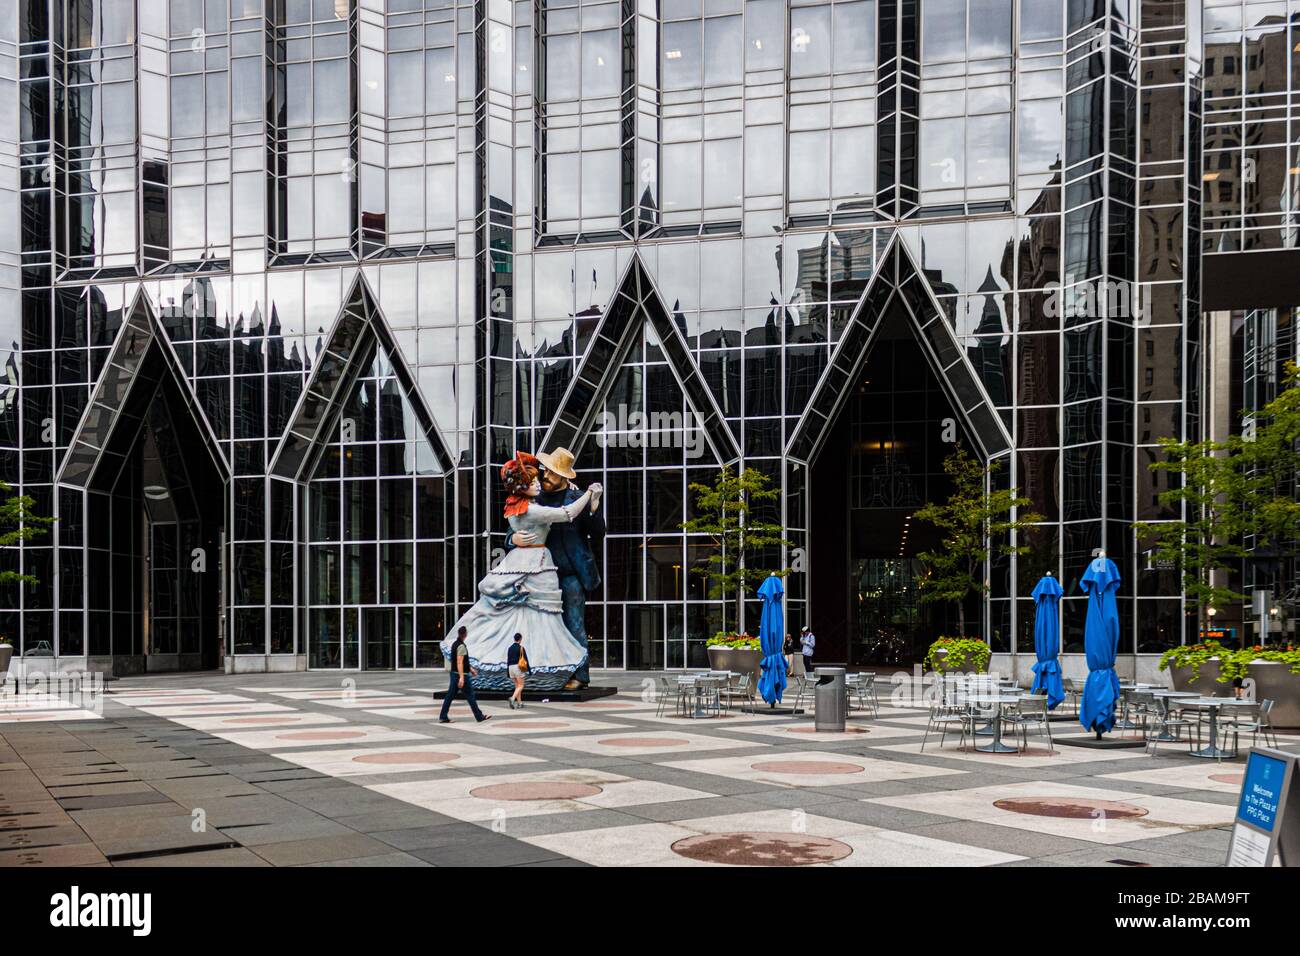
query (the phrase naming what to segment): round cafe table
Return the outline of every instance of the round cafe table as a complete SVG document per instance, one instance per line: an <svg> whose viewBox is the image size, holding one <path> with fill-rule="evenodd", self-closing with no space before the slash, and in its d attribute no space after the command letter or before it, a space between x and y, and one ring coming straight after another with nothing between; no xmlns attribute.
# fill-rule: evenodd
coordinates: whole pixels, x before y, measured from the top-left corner
<svg viewBox="0 0 1300 956"><path fill-rule="evenodd" d="M974 747L977 751L989 753L1011 753L1018 752L1017 748L1004 744L1001 739L1002 719L1002 705L1009 703L1014 703L1020 700L1023 695L991 694L987 695L973 695L966 698L972 703L994 706L994 710L991 722L991 733L993 740L985 744Z"/></svg>
<svg viewBox="0 0 1300 956"><path fill-rule="evenodd" d="M994 696L1003 696L1018 700L1026 695L1025 691L1017 686L1013 687L1001 686L989 691ZM973 731L974 735L982 737L994 736L993 719L985 719L982 726L977 730Z"/></svg>
<svg viewBox="0 0 1300 956"><path fill-rule="evenodd" d="M1257 702L1234 698L1198 697L1188 699L1178 699L1178 706L1204 708L1209 711L1209 732L1210 740L1207 746L1199 750L1190 751L1190 756L1213 759L1231 758L1237 756L1237 751L1217 747L1218 716L1222 706L1234 706L1251 705Z"/></svg>

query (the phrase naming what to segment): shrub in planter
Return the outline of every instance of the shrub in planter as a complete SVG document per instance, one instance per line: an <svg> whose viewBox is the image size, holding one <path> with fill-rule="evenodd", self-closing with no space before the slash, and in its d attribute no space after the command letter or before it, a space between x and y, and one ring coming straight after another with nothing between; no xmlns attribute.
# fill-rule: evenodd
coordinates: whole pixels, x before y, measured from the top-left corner
<svg viewBox="0 0 1300 956"><path fill-rule="evenodd" d="M711 648L719 647L742 650L760 650L760 641L758 637L753 637L747 634L740 634L733 632L719 632L707 640L706 647Z"/></svg>
<svg viewBox="0 0 1300 956"><path fill-rule="evenodd" d="M761 669L762 655L759 638L744 634L720 632L706 642L710 668L750 674L755 685Z"/></svg>
<svg viewBox="0 0 1300 956"><path fill-rule="evenodd" d="M953 637L940 637L933 642L928 650L923 662L923 671L935 671L956 672L970 669L976 672L986 672L991 656L991 650L987 644L980 639Z"/></svg>
<svg viewBox="0 0 1300 956"><path fill-rule="evenodd" d="M1218 662L1217 682L1225 683L1248 676L1249 665L1255 661L1266 661L1288 664L1292 673L1300 674L1300 651L1289 647L1285 649L1267 649L1258 645L1238 650L1229 650L1214 640L1193 645L1186 645L1168 649L1162 656L1158 666L1163 671L1170 667L1191 667L1190 682L1199 678L1202 665L1212 661Z"/></svg>

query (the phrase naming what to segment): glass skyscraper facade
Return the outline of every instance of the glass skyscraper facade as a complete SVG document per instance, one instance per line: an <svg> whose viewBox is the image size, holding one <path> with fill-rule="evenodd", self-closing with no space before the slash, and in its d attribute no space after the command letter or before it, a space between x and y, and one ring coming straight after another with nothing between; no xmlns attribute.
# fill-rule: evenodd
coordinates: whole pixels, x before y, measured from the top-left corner
<svg viewBox="0 0 1300 956"><path fill-rule="evenodd" d="M998 466L992 480L1016 486L1042 520L1020 541L1029 552L990 563L988 597L966 613L998 653L1032 655L1032 586L1048 570L1061 579L1065 652L1081 651L1084 605L1077 578L1100 547L1121 567L1121 654L1154 654L1196 635L1174 571L1150 563L1131 523L1179 518L1155 499L1168 479L1149 470L1159 438L1202 435L1206 360L1200 267L1216 254L1295 249L1297 3L1089 0L18 0L0 13L0 306L6 374L0 382L0 476L58 519L53 531L2 558L40 583L0 589L0 628L24 657L122 671L217 666L244 669L437 667L437 644L505 545L499 467L516 449L573 448L581 481L605 484L604 584L587 603L592 665L630 668L704 665L704 640L736 619L692 572L711 558L709 541L680 530L694 510L687 487L729 464L761 469L780 493L763 514L785 527L788 629L813 625L822 661L905 663L952 621L945 610L917 602L918 552L934 544L912 512L948 492L941 461L958 444ZM1268 101L1224 77L1222 48L1234 43L1248 69L1272 49ZM1242 163L1261 171L1252 191L1221 188ZM1240 137L1260 109L1269 115L1265 135Z"/></svg>

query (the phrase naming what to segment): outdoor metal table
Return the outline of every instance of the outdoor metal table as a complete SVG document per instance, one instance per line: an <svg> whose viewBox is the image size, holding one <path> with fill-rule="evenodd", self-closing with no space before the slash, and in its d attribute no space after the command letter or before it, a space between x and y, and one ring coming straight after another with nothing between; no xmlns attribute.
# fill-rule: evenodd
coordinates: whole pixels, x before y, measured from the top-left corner
<svg viewBox="0 0 1300 956"><path fill-rule="evenodd" d="M1237 756L1237 751L1220 748L1217 744L1218 715L1220 708L1226 705L1233 706L1250 705L1256 702L1234 698L1198 697L1180 700L1179 706L1203 707L1209 711L1209 731L1210 741L1208 745L1200 750L1190 751L1190 755L1203 758L1218 759Z"/></svg>
<svg viewBox="0 0 1300 956"><path fill-rule="evenodd" d="M1017 686L1014 690L1007 688L997 688L996 693L991 696L1005 696L1014 700L1018 700L1026 695L1026 692ZM990 736L994 736L994 731L992 718L984 721L983 726L973 732L974 735L983 737ZM969 700L974 700L974 697L970 697Z"/></svg>
<svg viewBox="0 0 1300 956"><path fill-rule="evenodd" d="M683 677L678 679L678 685L688 687L692 692L693 705L683 715L693 719L715 717L720 715L708 713L704 706L704 696L714 686L720 687L726 679L721 676L704 674Z"/></svg>
<svg viewBox="0 0 1300 956"><path fill-rule="evenodd" d="M1196 692L1182 692L1171 690L1158 690L1152 692L1154 697L1165 699L1166 702L1162 714L1158 733L1151 739L1160 742L1177 742L1178 738L1169 732L1169 723L1171 712L1170 702L1177 699L1200 697Z"/></svg>
<svg viewBox="0 0 1300 956"><path fill-rule="evenodd" d="M1017 748L1006 745L1001 740L1002 716L1002 705L1006 703L1013 703L1021 699L1022 695L1001 695L973 695L968 698L969 702L981 704L990 704L994 706L994 712L991 723L991 734L994 739L987 744L975 747L976 751L994 753L1009 753L1018 752Z"/></svg>

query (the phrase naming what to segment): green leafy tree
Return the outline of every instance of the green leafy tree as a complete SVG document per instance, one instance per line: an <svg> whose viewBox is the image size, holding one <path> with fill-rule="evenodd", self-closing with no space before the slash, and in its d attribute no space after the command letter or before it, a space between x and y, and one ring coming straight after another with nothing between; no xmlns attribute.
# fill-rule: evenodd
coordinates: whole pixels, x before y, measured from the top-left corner
<svg viewBox="0 0 1300 956"><path fill-rule="evenodd" d="M724 629L726 624L726 602L735 599L736 621L740 621L743 598L770 574L785 576L790 568L766 566L775 547L793 547L793 543L783 537L781 524L756 519L752 512L757 503L774 500L779 496L779 490L770 487L768 475L751 467L737 473L729 466L723 466L712 484L691 483L688 489L694 494L696 516L679 525L689 533L706 535L714 545L713 553L704 565L691 568L691 573L706 579L709 597L724 600Z"/></svg>
<svg viewBox="0 0 1300 956"><path fill-rule="evenodd" d="M1227 441L1182 442L1164 437L1159 442L1165 457L1149 466L1152 471L1176 475L1170 487L1156 496L1161 505L1181 508L1184 518L1176 521L1135 523L1134 527L1144 539L1157 561L1179 567L1186 606L1198 609L1201 630L1208 626L1208 609L1244 599L1244 595L1223 584L1216 573L1231 570L1249 553L1242 543L1254 522L1249 505L1251 481L1243 466L1241 437L1233 436Z"/></svg>
<svg viewBox="0 0 1300 956"><path fill-rule="evenodd" d="M0 480L0 493L3 497L0 507L0 548L11 548L47 533L55 519L34 514L35 501L30 496L14 494L11 486ZM4 569L0 574L0 584L19 582L34 584L38 581L34 576Z"/></svg>
<svg viewBox="0 0 1300 956"><path fill-rule="evenodd" d="M986 564L993 556L1027 553L1028 545L1011 545L1013 530L1027 533L1032 525L1043 520L1042 516L1025 510L1031 505L1029 499L1017 496L1015 488L989 490L987 479L1003 466L1000 460L986 466L959 446L944 462L944 469L955 488L946 502L927 504L915 512L915 517L934 526L940 534L941 546L937 550L917 554L928 570L920 582L920 599L925 602L956 602L959 635L965 636L966 626L964 603L968 596L985 594L989 587L984 573Z"/></svg>
<svg viewBox="0 0 1300 956"><path fill-rule="evenodd" d="M1300 369L1294 361L1285 364L1281 390L1275 399L1266 405L1246 423L1241 444L1242 465L1250 480L1250 505L1256 519L1251 530L1262 546L1285 550L1294 559L1293 543L1300 537L1300 503L1297 499L1297 477L1300 473Z"/></svg>
<svg viewBox="0 0 1300 956"><path fill-rule="evenodd" d="M1300 470L1300 369L1288 362L1280 394L1244 423L1242 433L1220 441L1181 442L1166 438L1159 441L1165 458L1150 465L1151 470L1174 475L1169 488L1157 496L1161 504L1182 509L1182 519L1168 522L1139 522L1134 527L1152 543L1153 557L1180 567L1186 605L1197 608L1202 630L1208 627L1208 609L1244 600L1245 595L1223 584L1221 575L1240 567L1242 561L1274 552L1294 562L1294 543L1300 536L1300 503L1296 499L1296 477Z"/></svg>

